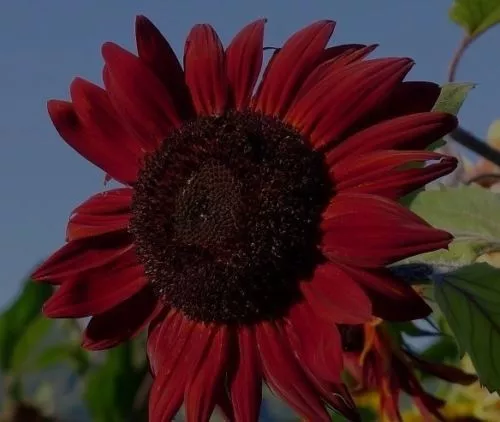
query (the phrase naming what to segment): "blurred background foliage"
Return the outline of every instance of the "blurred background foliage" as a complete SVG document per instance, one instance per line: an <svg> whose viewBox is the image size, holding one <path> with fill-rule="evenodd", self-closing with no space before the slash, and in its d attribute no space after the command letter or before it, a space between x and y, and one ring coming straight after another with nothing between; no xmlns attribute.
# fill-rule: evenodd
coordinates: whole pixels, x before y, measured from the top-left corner
<svg viewBox="0 0 500 422"><path fill-rule="evenodd" d="M51 294L53 287L34 283L29 279L25 279L17 297L0 313L0 422L14 421L25 422L49 421L68 422L134 422L147 420L148 391L151 383L145 352L145 335L109 351L88 353L81 348L81 333L86 321L50 320L43 317L40 311L44 302ZM390 324L390 330L395 337L413 347L423 357L433 362L442 362L459 365L468 372L476 372L468 356L461 353L451 330L439 309L435 307L436 311L431 320L412 323ZM497 393L490 393L477 382L470 386L452 385L421 374L421 379L427 390L446 400L444 414L450 421L500 421L500 400ZM456 143L450 142L444 149L460 158L461 166L456 176L446 181L450 186L475 183L494 192L500 192L500 162L494 153L500 153L500 119L491 124L486 142L473 137L464 143L458 133L450 136L459 143L476 152L478 142L487 146L478 160L463 155L463 148L456 148ZM463 37L450 63L448 82L455 80L458 67L466 51L476 39L500 22L500 0L455 0L450 9L450 19L463 28ZM297 419L285 405L265 389L261 421L293 421ZM379 421L377 392L365 392L355 397L365 421ZM403 421L412 422L422 420L408 398L402 397ZM474 262L484 262L493 267L500 267L500 253L486 251ZM496 283L496 291L500 291L500 277L488 278L488 284ZM332 415L332 420L341 421L338 416ZM491 357L498 363L499 355ZM494 327L498 331L500 324Z"/></svg>

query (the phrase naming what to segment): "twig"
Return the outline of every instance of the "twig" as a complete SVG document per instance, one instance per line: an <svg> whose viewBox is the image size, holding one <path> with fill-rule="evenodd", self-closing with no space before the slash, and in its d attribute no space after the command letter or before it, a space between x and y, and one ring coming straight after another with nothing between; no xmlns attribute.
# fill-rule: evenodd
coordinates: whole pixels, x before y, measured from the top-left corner
<svg viewBox="0 0 500 422"><path fill-rule="evenodd" d="M475 38L472 38L468 36L465 36L460 43L451 60L448 73L448 81L452 83L455 79L458 67L459 64L465 52Z"/></svg>
<svg viewBox="0 0 500 422"><path fill-rule="evenodd" d="M500 182L500 173L484 173L486 174L482 174L475 176L464 182L467 186L473 183L481 184L483 182L488 182L492 181L496 183Z"/></svg>
<svg viewBox="0 0 500 422"><path fill-rule="evenodd" d="M500 151L497 150L481 140L477 137L468 131L460 127L459 127L449 134L449 137L458 143L495 164L495 165L500 166Z"/></svg>

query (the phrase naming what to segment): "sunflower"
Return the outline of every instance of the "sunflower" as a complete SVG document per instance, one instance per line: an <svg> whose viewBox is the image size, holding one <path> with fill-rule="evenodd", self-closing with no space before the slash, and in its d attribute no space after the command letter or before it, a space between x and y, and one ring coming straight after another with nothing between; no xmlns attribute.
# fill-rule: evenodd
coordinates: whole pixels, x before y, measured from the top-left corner
<svg viewBox="0 0 500 422"><path fill-rule="evenodd" d="M439 420L450 420L451 415L445 401L425 391L419 379L418 373L426 374L451 383L462 385L471 385L477 381L477 376L463 371L459 368L440 363L435 363L425 360L413 353L403 345L399 344L390 334L386 327L378 321L360 325L341 325L340 328L344 353L344 361L349 374L353 377L355 384L354 389L361 395L369 394L374 391L378 392L379 402L378 406L382 419L391 422L400 422L404 420L401 414L399 405L401 393L404 392L410 396L418 410L418 420L428 422Z"/></svg>
<svg viewBox="0 0 500 422"><path fill-rule="evenodd" d="M49 100L48 111L57 131L72 148L124 186L96 194L76 208L69 219L66 243L35 272L34 279L60 286L44 306L45 315L56 318L92 317L85 331L83 345L92 350L111 348L149 327L147 353L155 380L150 393L150 421L169 421L184 402L188 421L206 421L217 406L233 421L257 421L263 381L308 421L328 421L328 405L356 421L354 405L341 380L342 360L341 338L336 324L362 324L375 316L401 319L422 317L431 311L411 288L393 278L384 266L411 255L446 247L452 236L434 228L397 203L396 199L455 169L456 160L424 149L457 125L454 116L430 111L440 91L437 85L425 82L402 82L414 63L408 58L364 59L376 47L355 44L326 47L335 25L333 21L319 21L295 33L272 55L257 87L263 60L264 19L244 27L225 49L212 26L195 25L186 39L183 67L161 32L142 15L136 22L137 56L110 42L102 46L104 89L78 77L70 86L71 101Z"/></svg>

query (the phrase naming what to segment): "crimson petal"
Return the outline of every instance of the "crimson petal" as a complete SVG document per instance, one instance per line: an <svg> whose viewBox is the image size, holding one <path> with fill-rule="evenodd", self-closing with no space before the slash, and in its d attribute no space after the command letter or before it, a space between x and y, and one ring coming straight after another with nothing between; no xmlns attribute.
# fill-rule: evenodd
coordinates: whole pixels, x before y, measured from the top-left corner
<svg viewBox="0 0 500 422"><path fill-rule="evenodd" d="M43 310L46 316L54 318L78 318L103 313L118 305L142 289L147 283L142 266L138 264L133 250L127 250L117 262L113 262L105 266L78 273L73 277L69 277L45 304Z"/></svg>
<svg viewBox="0 0 500 422"><path fill-rule="evenodd" d="M107 311L92 318L89 323L84 332L82 346L89 350L102 350L114 347L136 336L151 320L154 316L158 303L157 299L150 288L146 287L128 299Z"/></svg>
<svg viewBox="0 0 500 422"><path fill-rule="evenodd" d="M444 231L433 228L415 214L397 203L374 195L342 193L335 196L325 213L323 225L324 234L321 248L326 257L334 261L358 267L380 267L414 255L442 248L446 248L452 239L451 235Z"/></svg>
<svg viewBox="0 0 500 422"><path fill-rule="evenodd" d="M66 240L71 241L83 239L120 231L125 231L128 226L130 218L132 195L133 191L127 188L110 190L94 195L74 209L69 220L66 233Z"/></svg>
<svg viewBox="0 0 500 422"><path fill-rule="evenodd" d="M143 147L146 151L154 150L172 129L179 127L181 120L176 109L176 105L171 95L150 68L136 56L113 43L108 42L103 45L102 54L106 64L104 78L104 83L112 101L123 120L138 136L142 143Z"/></svg>
<svg viewBox="0 0 500 422"><path fill-rule="evenodd" d="M226 51L226 70L230 91L233 97L233 101L237 110L244 110L249 104L253 91L261 70L263 59L263 45L265 18L254 22L246 26L237 34L228 47Z"/></svg>
<svg viewBox="0 0 500 422"><path fill-rule="evenodd" d="M216 328L213 328L214 332L211 344L207 345L207 351L196 367L192 376L187 385L185 395L186 421L189 422L208 421L214 410L216 403L217 395L216 393L219 388L227 361L229 348L229 344L228 340L229 334L227 326L221 326Z"/></svg>
<svg viewBox="0 0 500 422"><path fill-rule="evenodd" d="M359 156L356 154L341 161L331 168L330 174L337 192L347 191L352 192L367 193L386 197L395 200L423 186L432 181L453 171L457 165L456 158L442 155L437 153L421 151L378 151ZM407 165L417 163L424 164L429 161L434 161L428 165L408 168Z"/></svg>
<svg viewBox="0 0 500 422"><path fill-rule="evenodd" d="M281 115L285 113L304 79L320 57L333 32L335 25L334 21L321 20L297 32L288 39L275 57L273 61L268 64L268 69L261 83L262 87L259 91L256 101L256 110L269 115Z"/></svg>
<svg viewBox="0 0 500 422"><path fill-rule="evenodd" d="M348 138L327 153L326 158L327 164L331 166L343 159L354 151L358 154L363 154L379 150L387 150L391 149L396 150L418 150L427 148L430 144L452 131L457 126L457 119L451 114L436 112L424 112L401 117L386 121L375 125L361 131Z"/></svg>
<svg viewBox="0 0 500 422"><path fill-rule="evenodd" d="M136 40L138 56L155 74L158 79L162 82L168 92L170 93L179 113L184 120L194 116L194 112L190 97L189 91L184 78L184 72L175 53L168 42L157 28L149 19L144 16L137 16L136 21Z"/></svg>
<svg viewBox="0 0 500 422"><path fill-rule="evenodd" d="M274 323L264 322L256 327L256 336L262 362L265 379L272 389L278 393L284 400L302 416L313 421L331 421L321 402L317 391L307 378L292 352L287 337L282 333L283 328L279 327Z"/></svg>
<svg viewBox="0 0 500 422"><path fill-rule="evenodd" d="M238 341L239 359L237 363L237 367L230 383L230 396L233 406L235 418L235 422L254 422L258 421L262 397L262 372L260 360L256 345L256 337L253 328L243 326L238 329Z"/></svg>
<svg viewBox="0 0 500 422"><path fill-rule="evenodd" d="M301 291L309 304L316 314L330 323L359 324L367 322L371 316L371 304L369 299L362 288L347 274L334 264L326 263L317 266L311 281L301 283Z"/></svg>
<svg viewBox="0 0 500 422"><path fill-rule="evenodd" d="M215 30L208 24L194 26L187 38L185 46L184 61L185 74L186 82L190 90L196 111L201 115L208 115L221 114L225 111L228 94L228 84L225 68L225 58L223 46Z"/></svg>

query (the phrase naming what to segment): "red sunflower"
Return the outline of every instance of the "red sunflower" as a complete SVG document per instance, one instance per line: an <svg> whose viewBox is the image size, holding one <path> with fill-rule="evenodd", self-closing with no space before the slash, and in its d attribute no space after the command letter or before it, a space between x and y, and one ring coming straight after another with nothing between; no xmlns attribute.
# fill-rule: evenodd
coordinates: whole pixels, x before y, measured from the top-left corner
<svg viewBox="0 0 500 422"><path fill-rule="evenodd" d="M340 327L343 346L345 353L344 360L348 371L354 378L357 384L356 389L360 392L378 391L380 398L379 408L382 415L392 422L403 422L400 410L400 396L402 392L409 395L419 410L423 421L430 422L437 420L445 421L439 409L446 403L424 390L417 375L417 371L431 375L448 382L465 385L469 385L477 381L477 377L473 374L464 373L461 369L448 365L429 362L412 353L397 343L383 326L378 323L369 323L362 325L351 326L345 325Z"/></svg>
<svg viewBox="0 0 500 422"><path fill-rule="evenodd" d="M295 33L272 57L255 92L263 61L263 19L244 27L225 50L211 25L195 25L186 41L183 68L166 40L151 22L140 16L136 23L137 56L110 42L103 45L105 89L77 77L71 85L71 102L55 100L48 102L49 114L60 135L75 150L126 187L96 194L72 212L67 229L67 243L36 271L33 278L60 286L43 309L48 317L92 317L84 335L83 346L92 350L114 347L149 326L148 355L155 380L150 395L150 421L169 421L184 402L188 421L207 421L216 406L222 407L230 421L257 421L263 381L309 421L328 421L327 404L356 420L357 415L341 381L342 357L341 339L335 323L362 324L374 315L399 319L422 317L430 310L413 290L389 275L385 265L415 254L446 247L452 236L433 228L396 202L398 198L455 169L455 159L423 150L457 125L454 116L430 111L439 93L439 87L428 82L402 82L414 63L409 58L364 59L375 46L349 45L326 47L335 23L321 20Z"/></svg>

